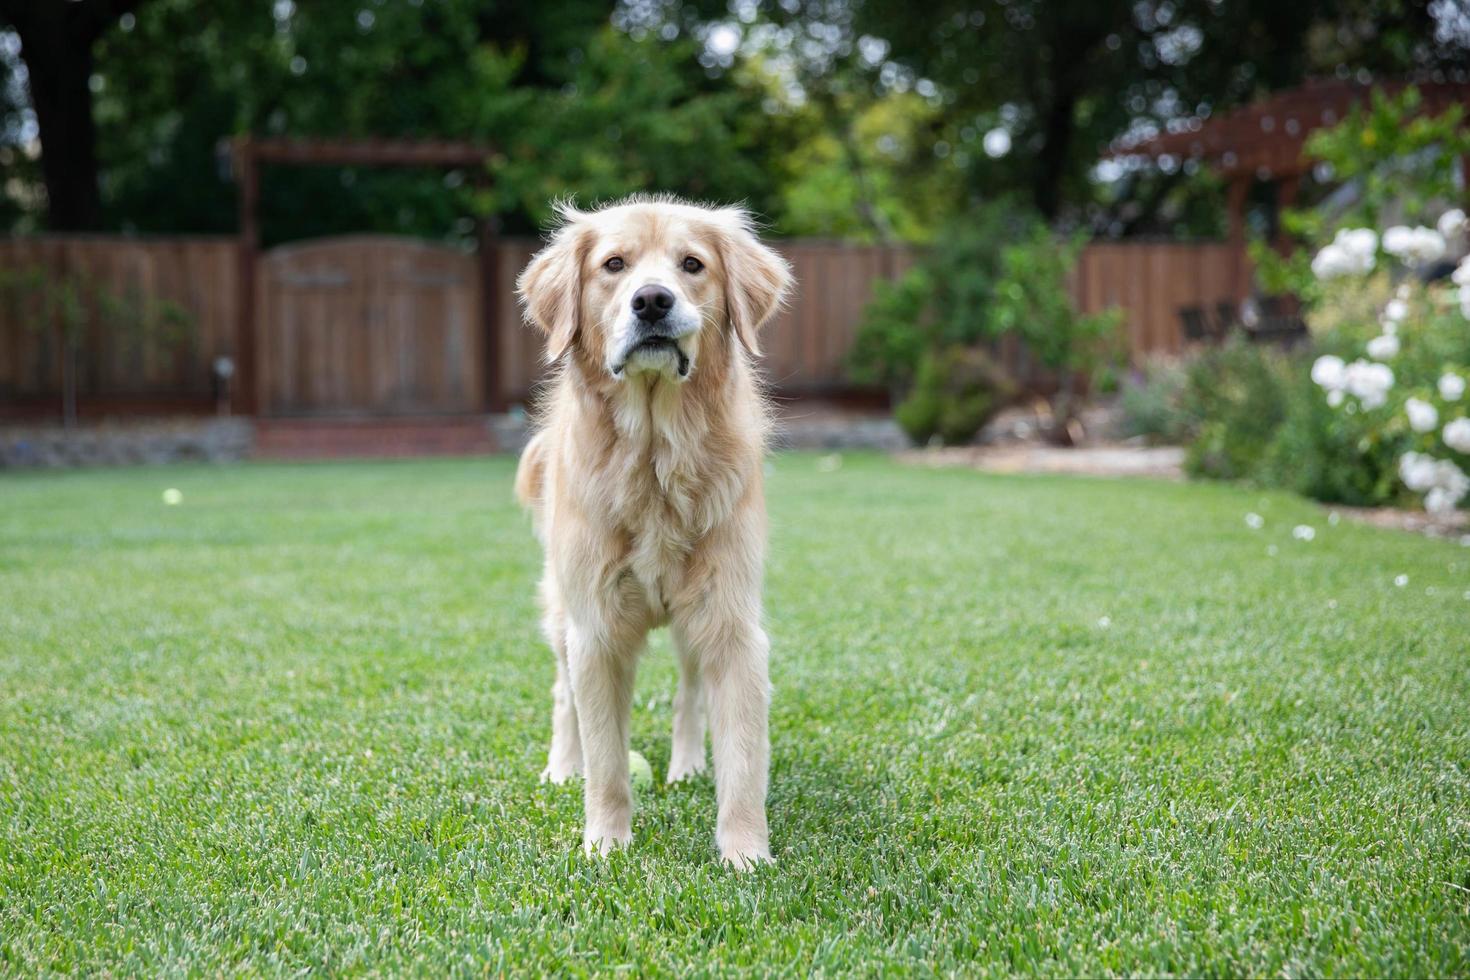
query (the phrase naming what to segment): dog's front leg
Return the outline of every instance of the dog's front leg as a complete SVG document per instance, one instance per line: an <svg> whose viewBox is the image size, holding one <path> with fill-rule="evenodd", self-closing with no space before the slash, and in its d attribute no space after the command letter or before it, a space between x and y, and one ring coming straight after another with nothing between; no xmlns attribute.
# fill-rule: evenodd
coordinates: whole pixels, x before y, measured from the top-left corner
<svg viewBox="0 0 1470 980"><path fill-rule="evenodd" d="M771 861L765 805L769 763L768 712L769 708L768 639L758 624L758 615L734 614L705 607L682 624L683 632L698 653L704 680L714 765L718 811L716 837L722 859L743 870L757 863Z"/></svg>
<svg viewBox="0 0 1470 980"><path fill-rule="evenodd" d="M628 763L630 716L639 640L607 629L591 629L574 622L569 624L567 639L568 666L582 749L584 772L584 848L590 853L606 854L615 847L631 842L632 798Z"/></svg>

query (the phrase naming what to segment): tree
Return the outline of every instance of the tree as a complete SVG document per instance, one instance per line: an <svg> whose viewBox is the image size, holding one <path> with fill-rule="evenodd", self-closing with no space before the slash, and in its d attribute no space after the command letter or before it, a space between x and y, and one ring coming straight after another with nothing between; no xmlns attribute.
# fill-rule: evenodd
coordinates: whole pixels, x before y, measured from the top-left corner
<svg viewBox="0 0 1470 980"><path fill-rule="evenodd" d="M1100 149L1126 132L1183 123L1230 108L1263 93L1296 85L1311 75L1353 71L1396 73L1466 67L1466 45L1437 33L1428 0L1321 0L1312 4L1266 0L938 0L921 6L871 0L861 4L853 30L888 41L892 60L937 83L945 93L960 145L975 146L987 131L1003 130L1010 152L972 152L971 184L981 190L1022 189L1049 220L1090 199L1089 173ZM1156 207L1181 180L1168 177L1145 185L1143 202Z"/></svg>
<svg viewBox="0 0 1470 980"><path fill-rule="evenodd" d="M90 230L98 228L102 220L93 103L94 47L108 29L140 5L141 0L0 0L0 21L14 29L19 36L42 148L42 172L47 194L48 224L54 230Z"/></svg>

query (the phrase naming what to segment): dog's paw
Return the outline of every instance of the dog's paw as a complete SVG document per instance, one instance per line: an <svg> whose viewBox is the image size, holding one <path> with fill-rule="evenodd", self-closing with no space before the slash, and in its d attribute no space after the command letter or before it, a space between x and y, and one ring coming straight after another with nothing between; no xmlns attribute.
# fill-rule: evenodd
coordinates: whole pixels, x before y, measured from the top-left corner
<svg viewBox="0 0 1470 980"><path fill-rule="evenodd" d="M721 847L721 859L724 864L737 871L750 871L763 864L774 864L775 860L766 846L760 846L751 848L727 847Z"/></svg>
<svg viewBox="0 0 1470 980"><path fill-rule="evenodd" d="M757 865L774 863L765 835L753 833L718 835L717 841L722 862L738 871L746 871L754 869Z"/></svg>
<svg viewBox="0 0 1470 980"><path fill-rule="evenodd" d="M548 783L560 785L580 776L581 772L581 766L563 762L548 762L547 766L543 769L540 775L540 780L543 784Z"/></svg>
<svg viewBox="0 0 1470 980"><path fill-rule="evenodd" d="M632 841L631 830L614 833L606 833L595 835L588 834L584 836L584 852L591 857L601 857L606 856L616 849L628 846Z"/></svg>
<svg viewBox="0 0 1470 980"><path fill-rule="evenodd" d="M693 778L706 772L707 766L706 760L702 754L698 756L675 757L671 759L665 782L670 785Z"/></svg>

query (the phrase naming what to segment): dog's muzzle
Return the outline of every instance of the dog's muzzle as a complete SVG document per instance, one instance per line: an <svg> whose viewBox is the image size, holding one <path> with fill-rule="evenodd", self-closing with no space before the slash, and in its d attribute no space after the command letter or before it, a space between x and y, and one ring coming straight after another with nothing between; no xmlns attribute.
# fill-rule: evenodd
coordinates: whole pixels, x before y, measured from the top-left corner
<svg viewBox="0 0 1470 980"><path fill-rule="evenodd" d="M674 357L679 377L684 378L688 376L691 364L689 356L662 321L647 323L640 321L632 341L625 350L613 369L614 374L621 376L629 363L641 354L650 354L667 353Z"/></svg>

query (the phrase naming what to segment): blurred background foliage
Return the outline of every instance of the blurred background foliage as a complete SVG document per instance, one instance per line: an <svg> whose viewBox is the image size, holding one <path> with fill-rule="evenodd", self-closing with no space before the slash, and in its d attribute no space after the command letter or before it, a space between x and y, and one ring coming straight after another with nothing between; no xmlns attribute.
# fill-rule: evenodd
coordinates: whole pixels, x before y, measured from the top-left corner
<svg viewBox="0 0 1470 980"><path fill-rule="evenodd" d="M531 232L545 220L550 198L573 193L585 202L653 188L718 201L744 200L766 217L778 234L929 243L954 215L997 197L1020 202L1054 226L1109 235L1218 235L1221 186L1196 168L1099 167L1099 151L1115 140L1206 117L1307 77L1461 71L1467 67L1467 45L1444 8L1455 0L1229 0L945 0L919 5L881 0L650 0L527 4L487 0L0 0L0 223L14 230L230 231L235 221L234 187L216 152L220 139L240 134L462 138L489 141L500 149L487 174L297 168L288 180L265 180L261 214L267 243L350 230L379 230L453 239L470 235L474 215L495 213L509 232Z"/></svg>

